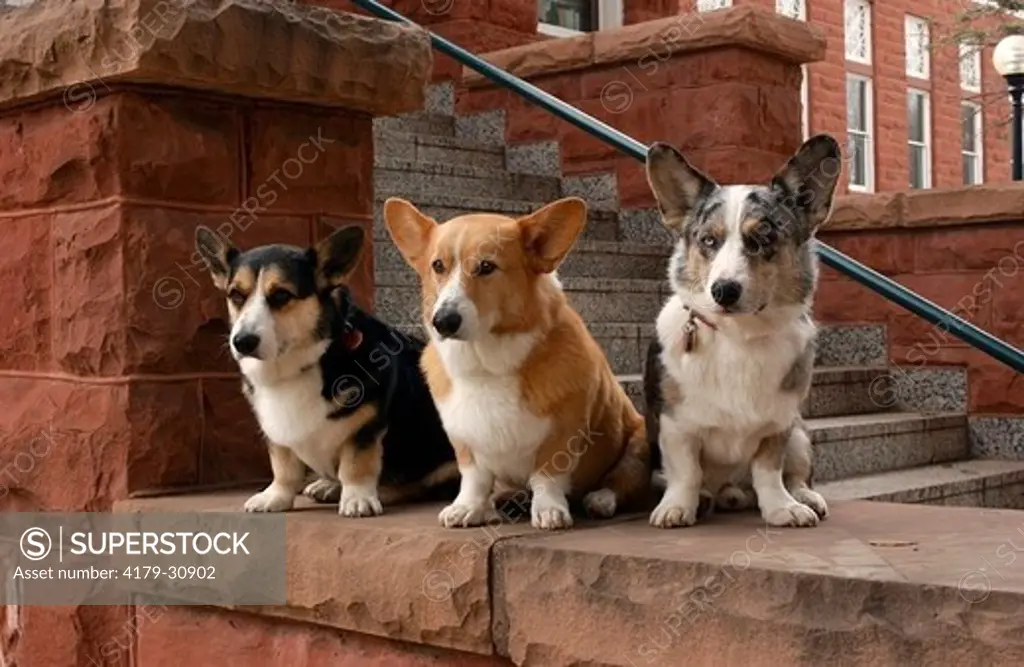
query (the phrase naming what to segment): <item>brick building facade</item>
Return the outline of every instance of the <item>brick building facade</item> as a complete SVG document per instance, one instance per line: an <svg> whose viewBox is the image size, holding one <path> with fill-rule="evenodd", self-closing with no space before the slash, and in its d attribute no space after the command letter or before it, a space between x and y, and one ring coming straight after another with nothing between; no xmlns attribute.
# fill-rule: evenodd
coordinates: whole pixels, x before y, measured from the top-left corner
<svg viewBox="0 0 1024 667"><path fill-rule="evenodd" d="M561 36L577 30L603 29L691 11L712 11L732 6L760 6L815 25L826 31L828 45L825 60L805 66L804 102L804 133L827 132L845 139L849 148L848 190L870 192L894 191L912 188L945 188L985 182L1004 182L1010 180L1010 154L1006 84L991 65L991 48L972 49L952 41L957 16L968 0L664 0L539 0L538 32Z"/></svg>

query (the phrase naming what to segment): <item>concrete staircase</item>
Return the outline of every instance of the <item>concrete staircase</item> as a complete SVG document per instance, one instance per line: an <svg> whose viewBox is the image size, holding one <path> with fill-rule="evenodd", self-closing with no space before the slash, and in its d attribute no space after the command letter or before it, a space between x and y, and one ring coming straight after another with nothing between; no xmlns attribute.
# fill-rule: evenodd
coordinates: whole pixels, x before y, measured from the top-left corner
<svg viewBox="0 0 1024 667"><path fill-rule="evenodd" d="M505 147L501 112L461 118L455 114L452 89L446 85L431 88L427 109L419 114L375 120L375 262L378 316L421 334L417 280L391 243L379 217L383 201L394 195L406 198L440 221L475 210L522 214L561 196L580 195L590 204L590 219L584 235L558 272L567 294L605 351L623 386L642 410L641 376L644 357L657 313L669 293L665 277L672 239L659 223L656 210L619 210L614 175L561 177L556 144ZM1024 462L971 460L966 405L966 375L956 368L919 369L909 373L887 367L886 333L881 326L824 326L820 338L813 388L804 409L816 445L815 478L820 491L829 498L1013 508L1024 508Z"/></svg>

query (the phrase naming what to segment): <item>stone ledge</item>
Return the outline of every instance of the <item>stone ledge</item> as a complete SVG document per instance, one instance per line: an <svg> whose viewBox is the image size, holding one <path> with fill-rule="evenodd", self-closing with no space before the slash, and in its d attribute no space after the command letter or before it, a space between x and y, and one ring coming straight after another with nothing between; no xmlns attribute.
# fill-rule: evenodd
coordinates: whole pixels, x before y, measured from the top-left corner
<svg viewBox="0 0 1024 667"><path fill-rule="evenodd" d="M1024 221L1024 183L997 183L960 188L923 190L872 194L851 194L838 197L831 217L823 231L841 231L936 227Z"/></svg>
<svg viewBox="0 0 1024 667"><path fill-rule="evenodd" d="M668 53L680 54L720 47L740 47L776 56L787 62L798 64L823 60L825 53L826 39L822 30L816 26L779 17L776 13L759 8L745 6L701 14L685 14L569 38L551 39L484 54L483 58L492 64L522 78L560 73L630 60L642 61L652 56L662 61ZM468 67L463 67L463 82L471 88L493 85L488 79Z"/></svg>
<svg viewBox="0 0 1024 667"><path fill-rule="evenodd" d="M6 74L0 83L0 105L60 94L70 110L86 107L112 83L161 84L251 97L340 107L381 116L422 109L433 60L428 34L421 28L279 0L122 0L51 0L0 12L0 66Z"/></svg>
<svg viewBox="0 0 1024 667"><path fill-rule="evenodd" d="M574 664L639 665L717 664L720 659L756 666L841 664L856 665L920 664L1009 665L1024 662L1024 569L1011 543L1022 543L1024 512L856 502L832 503L833 516L816 529L767 529L755 514L721 515L698 527L671 531L653 530L642 516L586 525L567 533L542 534L525 525L448 532L435 525L437 505L395 508L382 518L356 521L339 518L330 507L296 511L288 519L288 607L247 611L424 644L510 657L515 664L551 667ZM119 502L115 511L212 511L238 508L245 495L234 493L144 499Z"/></svg>

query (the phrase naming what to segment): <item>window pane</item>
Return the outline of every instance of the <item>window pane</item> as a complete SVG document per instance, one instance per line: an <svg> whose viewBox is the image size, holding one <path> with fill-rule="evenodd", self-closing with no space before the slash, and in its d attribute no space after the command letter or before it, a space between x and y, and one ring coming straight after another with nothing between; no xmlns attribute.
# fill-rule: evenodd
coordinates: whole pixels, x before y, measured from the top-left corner
<svg viewBox="0 0 1024 667"><path fill-rule="evenodd" d="M964 185L972 185L978 183L979 180L978 175L978 157L974 155L963 155L963 181Z"/></svg>
<svg viewBox="0 0 1024 667"><path fill-rule="evenodd" d="M907 103L908 105L908 134L910 141L921 142L925 142L925 112L924 95L912 91L908 93Z"/></svg>
<svg viewBox="0 0 1024 667"><path fill-rule="evenodd" d="M926 161L926 150L923 146L909 145L909 152L910 180L910 187L915 188L924 188L926 184L925 181L925 176L927 168Z"/></svg>
<svg viewBox="0 0 1024 667"><path fill-rule="evenodd" d="M554 25L569 29L581 31L591 31L596 30L596 18L593 12L593 3L589 0L538 0L538 20L543 23Z"/></svg>
<svg viewBox="0 0 1024 667"><path fill-rule="evenodd" d="M964 151L977 152L977 140L976 131L977 129L975 119L976 110L972 105L964 104L961 108L962 140L962 148Z"/></svg>
<svg viewBox="0 0 1024 667"><path fill-rule="evenodd" d="M848 118L847 123L848 129L866 131L866 119L865 115L866 101L866 81L860 79L848 78L847 83L847 106Z"/></svg>
<svg viewBox="0 0 1024 667"><path fill-rule="evenodd" d="M867 186L867 138L862 135L849 135L848 142L848 152L850 156L849 163L849 179L851 185Z"/></svg>

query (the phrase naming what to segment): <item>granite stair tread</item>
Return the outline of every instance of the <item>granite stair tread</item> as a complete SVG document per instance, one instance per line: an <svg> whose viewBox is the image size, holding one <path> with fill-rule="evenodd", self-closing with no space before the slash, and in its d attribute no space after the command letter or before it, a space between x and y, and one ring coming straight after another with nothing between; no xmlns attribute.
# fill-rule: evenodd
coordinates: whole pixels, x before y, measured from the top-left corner
<svg viewBox="0 0 1024 667"><path fill-rule="evenodd" d="M1015 484L1024 484L1024 461L972 459L920 466L906 469L856 476L814 485L829 500L877 500L895 502L929 502L998 489Z"/></svg>

